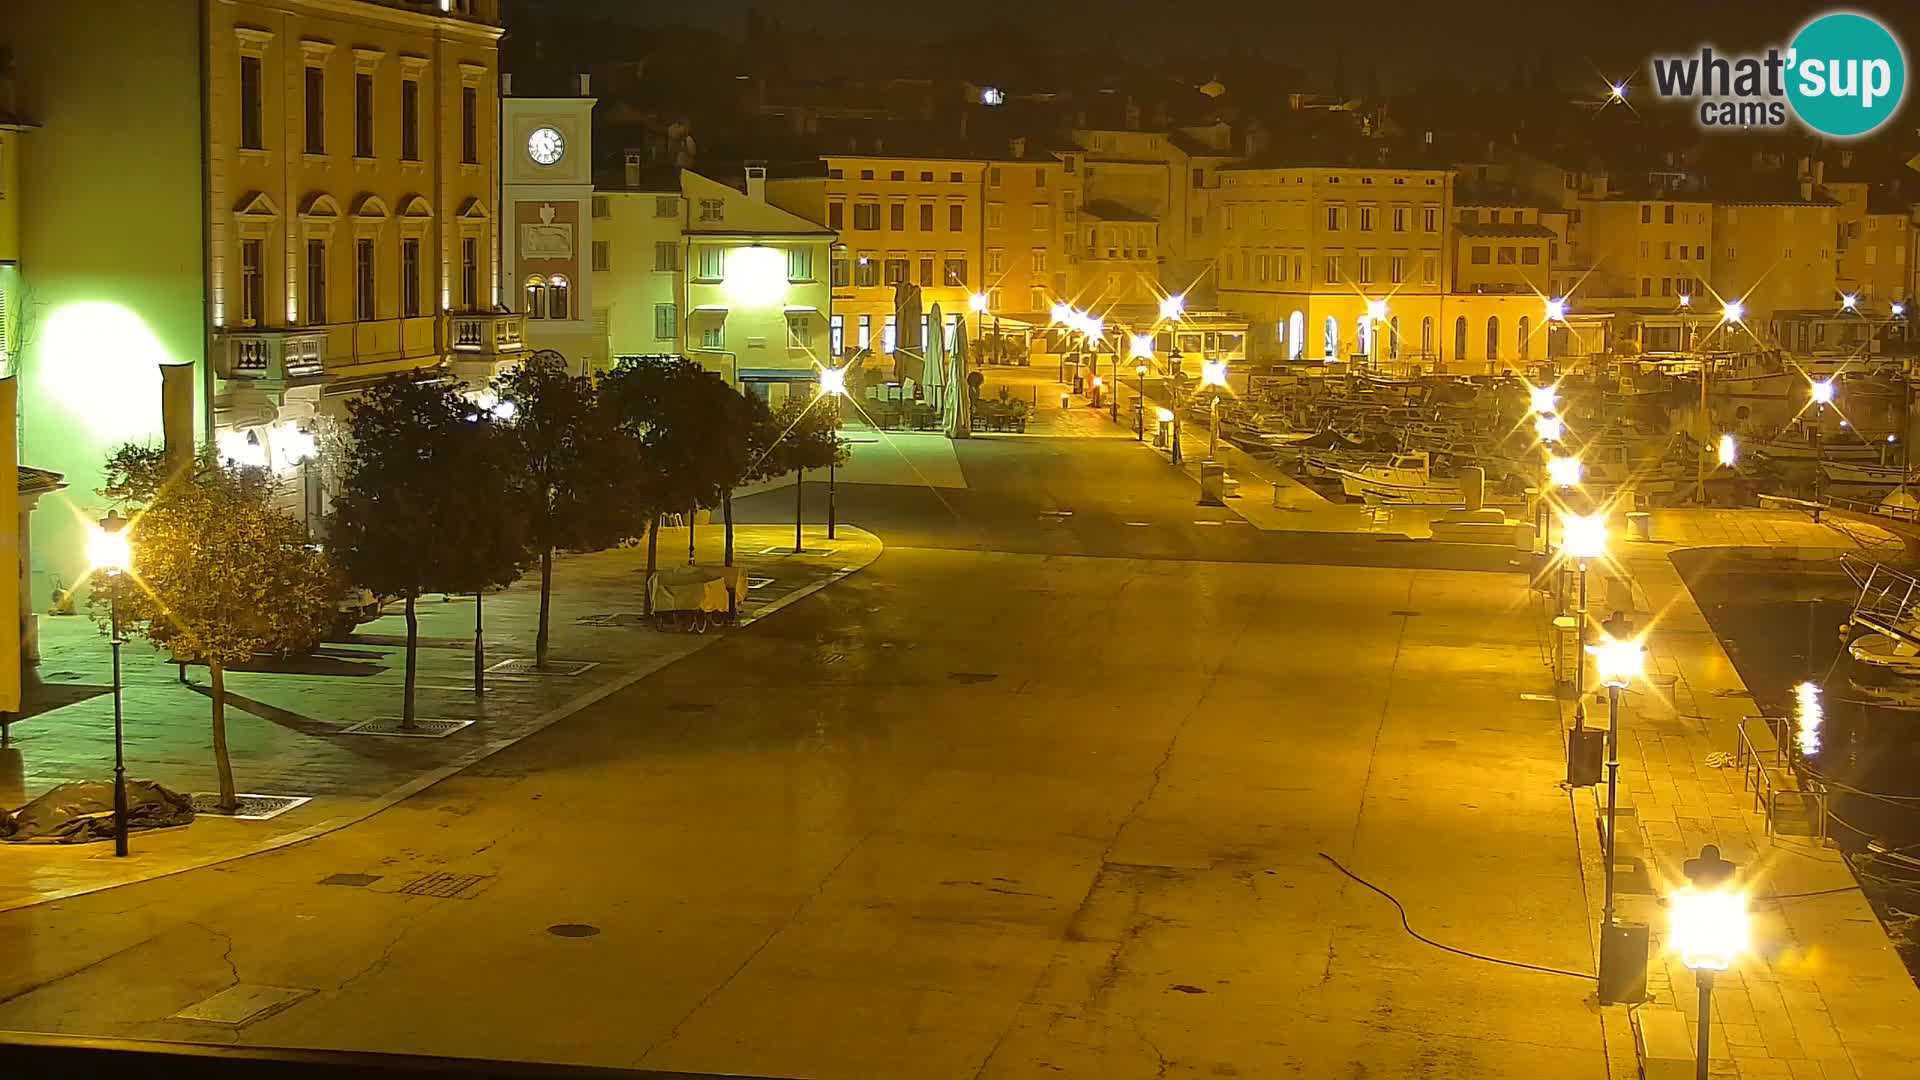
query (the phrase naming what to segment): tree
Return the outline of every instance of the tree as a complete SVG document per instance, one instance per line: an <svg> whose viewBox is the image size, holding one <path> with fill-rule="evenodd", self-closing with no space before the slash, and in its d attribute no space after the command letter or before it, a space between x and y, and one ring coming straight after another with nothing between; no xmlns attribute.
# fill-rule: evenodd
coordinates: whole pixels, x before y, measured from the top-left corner
<svg viewBox="0 0 1920 1080"><path fill-rule="evenodd" d="M402 728L415 727L418 628L417 599L426 592L476 593L517 578L524 556L520 519L511 496L509 458L502 439L458 390L442 383L398 375L374 386L349 406L351 442L332 532L335 553L357 584L404 602L407 628Z"/></svg>
<svg viewBox="0 0 1920 1080"><path fill-rule="evenodd" d="M796 551L803 550L802 529L804 470L846 462L848 455L846 444L838 438L837 423L832 404L826 397L819 396L811 399L792 397L768 418L759 436L759 443L766 448L761 468L768 477L793 470L796 481L796 514L795 523Z"/></svg>
<svg viewBox="0 0 1920 1080"><path fill-rule="evenodd" d="M765 402L756 395L735 391L721 383L722 388L733 400L715 403L715 409L738 412L728 421L736 424L743 434L739 441L727 443L728 451L737 451L737 455L724 462L724 476L721 487L721 504L725 532L724 565L731 567L734 563L734 537L733 492L739 486L770 477L768 456L761 437L768 436L771 414Z"/></svg>
<svg viewBox="0 0 1920 1080"><path fill-rule="evenodd" d="M103 495L132 516L128 529L133 587L117 589L120 628L139 634L179 659L205 661L210 673L212 741L219 784L219 808L230 811L238 807L225 729L225 669L262 653L281 654L305 651L320 641L331 623L343 582L333 563L310 543L303 524L274 508L273 481L267 470L220 463L208 452L182 473L169 474L163 449L126 445L108 457ZM97 610L106 606L109 584L96 580L92 602Z"/></svg>
<svg viewBox="0 0 1920 1080"><path fill-rule="evenodd" d="M540 557L541 589L536 646L536 666L544 670L549 653L552 556L556 550L584 551L605 548L632 533L633 511L619 500L622 472L640 465L616 427L612 413L602 407L593 381L570 374L563 355L542 349L495 378L492 391L511 417L505 429L520 475L528 548Z"/></svg>

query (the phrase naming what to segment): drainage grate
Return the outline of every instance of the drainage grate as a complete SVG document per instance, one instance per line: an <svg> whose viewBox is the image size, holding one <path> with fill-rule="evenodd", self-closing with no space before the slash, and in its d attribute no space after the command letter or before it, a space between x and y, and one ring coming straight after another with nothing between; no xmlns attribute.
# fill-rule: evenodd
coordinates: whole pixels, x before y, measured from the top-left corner
<svg viewBox="0 0 1920 1080"><path fill-rule="evenodd" d="M212 996L173 1014L175 1018L231 1026L240 1026L281 1011L312 992L308 990L241 983L231 986Z"/></svg>
<svg viewBox="0 0 1920 1080"><path fill-rule="evenodd" d="M566 938L589 938L597 935L601 932L598 927L589 924L571 923L563 923L549 926L546 931L555 936Z"/></svg>
<svg viewBox="0 0 1920 1080"><path fill-rule="evenodd" d="M241 820L269 820L311 801L311 797L302 797L243 793L237 795L238 807L231 812L219 808L219 795L215 793L194 793L190 796L195 813Z"/></svg>
<svg viewBox="0 0 1920 1080"><path fill-rule="evenodd" d="M961 684L970 685L989 682L998 678L997 673L957 672L950 672L947 677L951 680Z"/></svg>
<svg viewBox="0 0 1920 1080"><path fill-rule="evenodd" d="M457 899L472 899L481 884L491 879L492 875L456 874L444 872L432 872L401 887L396 891L401 894Z"/></svg>
<svg viewBox="0 0 1920 1080"><path fill-rule="evenodd" d="M502 661L487 668L487 673L507 675L546 676L577 676L596 666L594 662L570 662L550 661L544 670L537 668L533 659L521 658Z"/></svg>
<svg viewBox="0 0 1920 1080"><path fill-rule="evenodd" d="M342 730L340 734L364 735L434 739L443 738L472 725L475 721L428 718L416 718L412 728L404 728L400 717L380 717L355 724Z"/></svg>
<svg viewBox="0 0 1920 1080"><path fill-rule="evenodd" d="M317 883L321 885L361 888L365 887L381 879L382 875L374 875L350 873L336 873L322 879Z"/></svg>

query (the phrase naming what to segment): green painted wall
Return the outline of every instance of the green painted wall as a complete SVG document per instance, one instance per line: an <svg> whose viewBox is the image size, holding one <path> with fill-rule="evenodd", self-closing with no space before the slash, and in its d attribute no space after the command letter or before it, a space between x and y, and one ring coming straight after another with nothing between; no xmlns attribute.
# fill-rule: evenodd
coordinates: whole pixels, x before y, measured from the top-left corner
<svg viewBox="0 0 1920 1080"><path fill-rule="evenodd" d="M101 515L101 464L108 450L124 441L159 442L161 427L158 364L205 362L200 6L206 0L94 0L80 9L64 3L15 3L0 24L0 45L12 45L17 59L17 111L41 126L24 139L20 158L21 274L15 298L21 307L24 343L15 355L20 378L21 461L66 474L68 491L42 500L33 517L33 601L43 608L55 578L70 583L85 573L85 526Z"/></svg>

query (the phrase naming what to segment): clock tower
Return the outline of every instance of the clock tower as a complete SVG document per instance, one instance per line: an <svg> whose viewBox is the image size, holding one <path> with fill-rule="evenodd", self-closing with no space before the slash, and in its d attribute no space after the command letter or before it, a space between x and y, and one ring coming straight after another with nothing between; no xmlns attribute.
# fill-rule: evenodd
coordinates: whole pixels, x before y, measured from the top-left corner
<svg viewBox="0 0 1920 1080"><path fill-rule="evenodd" d="M515 96L511 75L502 75L500 154L502 265L506 270L502 301L527 316L526 335L528 350L552 349L564 354L575 372L588 372L606 351L604 330L598 330L592 291L592 113L595 103L587 76L579 75L576 95L551 97Z"/></svg>

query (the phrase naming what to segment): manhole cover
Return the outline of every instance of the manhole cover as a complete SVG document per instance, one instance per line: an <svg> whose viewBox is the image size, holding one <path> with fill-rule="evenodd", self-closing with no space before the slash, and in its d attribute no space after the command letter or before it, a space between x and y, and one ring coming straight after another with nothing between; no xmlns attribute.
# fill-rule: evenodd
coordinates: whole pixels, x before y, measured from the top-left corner
<svg viewBox="0 0 1920 1080"><path fill-rule="evenodd" d="M321 879L317 884L332 886L357 887L364 887L381 879L382 875L374 875L351 873L336 873Z"/></svg>
<svg viewBox="0 0 1920 1080"><path fill-rule="evenodd" d="M958 683L969 685L990 682L998 678L997 673L957 672L950 672L947 678Z"/></svg>
<svg viewBox="0 0 1920 1080"><path fill-rule="evenodd" d="M195 813L244 820L266 820L274 818L310 801L311 797L282 796L252 793L237 794L238 807L231 811L221 809L218 805L220 798L217 793L194 793L190 796Z"/></svg>
<svg viewBox="0 0 1920 1080"><path fill-rule="evenodd" d="M550 661L545 669L537 668L535 660L530 657L500 661L486 669L488 673L506 675L545 676L577 676L596 666L594 662L574 662Z"/></svg>
<svg viewBox="0 0 1920 1080"><path fill-rule="evenodd" d="M492 875L456 874L444 872L433 872L397 889L400 894L460 899L470 899L475 895L479 886L490 879Z"/></svg>
<svg viewBox="0 0 1920 1080"><path fill-rule="evenodd" d="M237 984L174 1014L174 1018L233 1026L240 1026L282 1010L309 994L310 990L248 984Z"/></svg>
<svg viewBox="0 0 1920 1080"><path fill-rule="evenodd" d="M710 710L714 707L709 703L685 702L678 702L667 705L668 711L686 713L702 712Z"/></svg>
<svg viewBox="0 0 1920 1080"><path fill-rule="evenodd" d="M416 718L412 728L404 727L400 717L380 717L352 725L342 730L341 734L435 739L445 737L472 725L475 721L428 718Z"/></svg>
<svg viewBox="0 0 1920 1080"><path fill-rule="evenodd" d="M600 932L599 928L589 924L573 923L563 923L550 926L546 930L552 935L565 938L586 938L595 936Z"/></svg>

